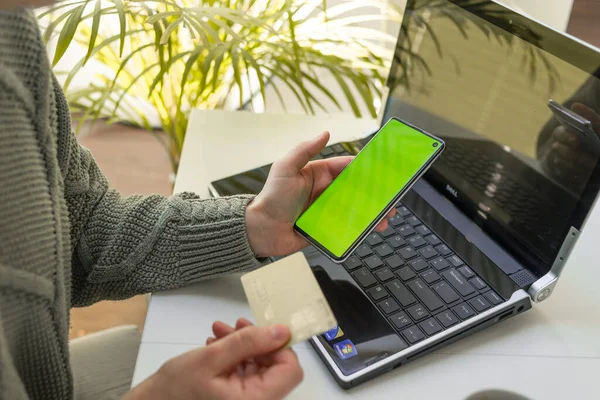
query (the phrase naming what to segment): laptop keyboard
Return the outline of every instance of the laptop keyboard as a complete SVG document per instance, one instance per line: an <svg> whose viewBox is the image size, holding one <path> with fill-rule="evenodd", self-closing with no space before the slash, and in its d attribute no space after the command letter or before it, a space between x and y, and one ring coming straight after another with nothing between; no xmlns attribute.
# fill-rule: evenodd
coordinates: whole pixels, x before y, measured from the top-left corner
<svg viewBox="0 0 600 400"><path fill-rule="evenodd" d="M418 218L407 208L400 203L397 208L397 214L389 220L389 227L383 232L370 234L350 258L344 263L345 267L407 343L412 345L453 326L461 321L467 320L505 301L495 292Z"/></svg>
<svg viewBox="0 0 600 400"><path fill-rule="evenodd" d="M407 208L400 203L397 208L397 214L389 220L389 227L383 232L370 234L343 265L387 318L392 326L406 341L407 345L412 345L453 326L461 321L467 320L505 301L489 287L486 282L471 269L416 216ZM338 143L325 148L314 160L353 154L344 145ZM272 165L266 165L255 170L257 176L267 177Z"/></svg>
<svg viewBox="0 0 600 400"><path fill-rule="evenodd" d="M413 213L399 202L396 215L388 220L389 226L383 233L371 233L343 265L387 318L396 331L405 339L408 345L413 345L505 301L496 293ZM325 148L314 160L352 154L341 144L335 144Z"/></svg>

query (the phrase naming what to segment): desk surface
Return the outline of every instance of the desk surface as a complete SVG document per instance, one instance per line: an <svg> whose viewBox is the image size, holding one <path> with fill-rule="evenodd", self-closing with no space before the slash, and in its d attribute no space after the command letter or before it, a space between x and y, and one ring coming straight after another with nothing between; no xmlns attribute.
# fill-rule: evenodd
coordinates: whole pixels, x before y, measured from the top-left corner
<svg viewBox="0 0 600 400"><path fill-rule="evenodd" d="M552 297L525 313L445 348L349 391L341 390L308 344L302 343L295 346L305 372L304 382L290 395L292 399L373 398L392 398L400 395L406 399L438 398L461 399L481 390L496 388L508 389L534 399L590 398L597 391L595 382L600 366L600 278L596 241L600 240L600 212L596 209L576 246ZM175 191L193 191L207 196L207 185L210 181L266 164L286 153L298 141L308 139L326 129L332 132L332 142L357 138L374 130L376 123L372 120L358 120L344 116L317 117L213 111L195 111L192 115L184 148ZM215 320L232 323L239 317L252 318L237 274L174 290L152 294L133 382L137 384L153 373L167 360L189 350L203 345Z"/></svg>

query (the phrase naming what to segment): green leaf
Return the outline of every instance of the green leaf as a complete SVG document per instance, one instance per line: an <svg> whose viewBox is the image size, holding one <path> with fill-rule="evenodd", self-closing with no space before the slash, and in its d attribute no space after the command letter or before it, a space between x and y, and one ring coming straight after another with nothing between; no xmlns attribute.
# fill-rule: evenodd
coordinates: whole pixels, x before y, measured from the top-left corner
<svg viewBox="0 0 600 400"><path fill-rule="evenodd" d="M181 104L181 99L183 98L185 87L187 83L190 72L193 67L197 62L204 49L203 47L197 46L195 50L191 53L188 59L185 64L185 69L181 79L179 100L179 104Z"/></svg>
<svg viewBox="0 0 600 400"><path fill-rule="evenodd" d="M125 57L121 62L118 69L115 74L112 82L111 87L114 87L121 73L125 68L129 62L132 58L146 49L155 45L153 43L149 43L147 44L137 48Z"/></svg>
<svg viewBox="0 0 600 400"><path fill-rule="evenodd" d="M287 107L286 105L275 81L272 81L270 86L275 92L284 111L285 112L287 113Z"/></svg>
<svg viewBox="0 0 600 400"><path fill-rule="evenodd" d="M173 32L177 27L180 24L184 21L182 17L177 18L177 19L167 26L161 38L160 43L163 45L167 43L170 37Z"/></svg>
<svg viewBox="0 0 600 400"><path fill-rule="evenodd" d="M159 64L161 68L159 72L152 83L149 87L148 95L151 96L159 82L160 83L164 76L176 62L192 52L187 51L179 54L173 57L164 65L159 60Z"/></svg>
<svg viewBox="0 0 600 400"><path fill-rule="evenodd" d="M243 101L243 88L242 84L240 66L239 59L239 55L237 51L237 47L232 47L230 53L232 60L232 66L234 75L234 79L239 88L239 104L241 108L244 102Z"/></svg>
<svg viewBox="0 0 600 400"><path fill-rule="evenodd" d="M60 60L66 51L73 38L75 34L85 8L85 5L80 5L73 10L66 21L64 26L61 31L57 45L55 54L53 62L54 67Z"/></svg>
<svg viewBox="0 0 600 400"><path fill-rule="evenodd" d="M126 23L126 16L123 1L121 0L113 0L117 10L119 16L120 28L120 47L119 56L121 57L123 52L125 43Z"/></svg>
<svg viewBox="0 0 600 400"><path fill-rule="evenodd" d="M212 83L212 91L216 91L217 86L217 82L219 75L220 68L224 59L224 54L223 54L216 57L215 62L213 69L213 75L211 85Z"/></svg>
<svg viewBox="0 0 600 400"><path fill-rule="evenodd" d="M114 107L111 114L115 114L117 111L121 102L122 102L124 98L138 81L154 68L156 67L160 67L160 62L156 62L149 65L136 76L132 80L127 87L123 89L123 93L121 94L116 102Z"/></svg>
<svg viewBox="0 0 600 400"><path fill-rule="evenodd" d="M342 108L340 104L337 100L327 88L320 83L318 79L315 78L304 72L303 73L303 77L313 84L315 86L331 100L341 112Z"/></svg>
<svg viewBox="0 0 600 400"><path fill-rule="evenodd" d="M345 81L343 77L340 76L330 69L334 77L338 83L350 105L352 109L355 116L360 117L361 115L360 110L348 85Z"/></svg>
<svg viewBox="0 0 600 400"><path fill-rule="evenodd" d="M258 63L256 59L245 49L241 49L242 54L245 60L251 64L253 68L256 72L260 87L260 92L266 107L265 83L264 75L262 74L261 67ZM249 79L250 82L250 78Z"/></svg>
<svg viewBox="0 0 600 400"><path fill-rule="evenodd" d="M181 12L179 11L169 11L167 12L162 12L155 14L148 18L147 18L145 22L149 24L154 24L169 17L174 16L181 16Z"/></svg>
<svg viewBox="0 0 600 400"><path fill-rule="evenodd" d="M309 109L305 103L305 101L296 88L292 84L293 80L288 79L288 75L281 69L272 68L265 66L265 70L266 69L271 72L271 74L279 78L294 94L298 100L305 113L309 114ZM282 101L281 97L279 101Z"/></svg>
<svg viewBox="0 0 600 400"><path fill-rule="evenodd" d="M220 18L214 17L216 18L211 18L211 21L223 29L233 40L242 42L242 37L236 32L228 25L224 22L219 19Z"/></svg>
<svg viewBox="0 0 600 400"><path fill-rule="evenodd" d="M213 71L213 76L218 78L218 71L220 64L220 62L218 66L216 60L222 59L224 54L230 47L230 46L224 44L222 45L218 45L211 49L205 58L203 66L201 71L202 75L200 83L200 92L205 90L211 64L215 61L215 68ZM213 88L213 92L216 90Z"/></svg>
<svg viewBox="0 0 600 400"><path fill-rule="evenodd" d="M89 42L88 51L85 57L83 65L85 65L89 59L93 51L96 41L98 34L100 19L102 12L102 0L96 0L95 9L93 15L93 21L91 30L91 34Z"/></svg>
<svg viewBox="0 0 600 400"><path fill-rule="evenodd" d="M63 86L63 91L68 92L69 85L75 76L81 69L83 65L85 58L84 57L72 68L67 77ZM103 49L119 39L120 35L116 34L108 38L103 41L93 49L91 56L93 56L103 50ZM143 30L134 30L127 32L127 35L134 35L138 33L145 31Z"/></svg>

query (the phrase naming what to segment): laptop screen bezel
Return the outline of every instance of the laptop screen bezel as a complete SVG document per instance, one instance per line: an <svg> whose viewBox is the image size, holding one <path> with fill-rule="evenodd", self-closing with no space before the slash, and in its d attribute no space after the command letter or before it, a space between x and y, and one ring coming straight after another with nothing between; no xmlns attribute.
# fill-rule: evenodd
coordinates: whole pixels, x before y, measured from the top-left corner
<svg viewBox="0 0 600 400"><path fill-rule="evenodd" d="M559 32L539 22L522 15L511 9L494 2L490 1L486 8L468 9L462 5L471 4L464 0L443 0L521 39L542 50L551 54L597 78L600 79L600 50L582 41L567 34ZM574 209L569 220L569 225L581 231L598 198L600 183L600 162L595 168ZM394 54L385 88L383 107L380 113L380 120L384 116L394 91L394 77L398 76L399 58ZM553 262L546 262L531 250L530 257L524 258L518 257L524 265L539 278L551 269ZM509 31L498 25L490 16L501 14L515 23L525 27L532 32L537 41ZM449 195L443 188L447 184L454 184L449 181L442 184L432 182L427 173L423 178L430 183L451 202L461 210L465 210L464 204L457 198ZM411 20L405 11L396 45L404 43ZM416 0L408 0L405 10L413 6ZM535 263L527 262L532 259L539 260ZM595 199L592 201L583 201L583 199ZM496 236L492 232L491 237ZM511 253L511 249L505 249ZM556 258L557 254L552 257Z"/></svg>

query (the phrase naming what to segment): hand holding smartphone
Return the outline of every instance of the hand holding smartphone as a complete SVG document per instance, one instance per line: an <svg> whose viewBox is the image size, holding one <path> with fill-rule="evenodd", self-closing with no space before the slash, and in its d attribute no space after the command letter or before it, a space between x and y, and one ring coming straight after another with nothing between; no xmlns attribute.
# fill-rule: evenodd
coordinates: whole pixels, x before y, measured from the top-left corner
<svg viewBox="0 0 600 400"><path fill-rule="evenodd" d="M600 154L600 139L598 136L600 132L596 133L593 127L592 122L564 106L551 99L548 102L548 106L558 121L565 126L569 128L573 132L577 134L585 148L595 155Z"/></svg>
<svg viewBox="0 0 600 400"><path fill-rule="evenodd" d="M354 159L308 208L298 217L294 229L334 262L340 263L346 260L364 239L383 219L401 198L427 170L443 151L446 146L442 140L396 118L391 118L379 131Z"/></svg>

